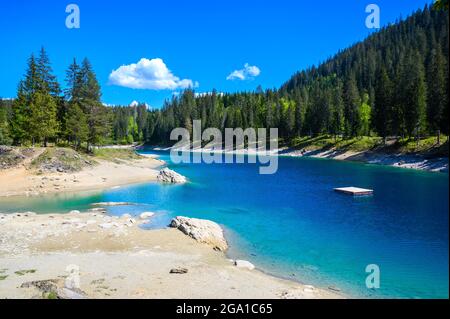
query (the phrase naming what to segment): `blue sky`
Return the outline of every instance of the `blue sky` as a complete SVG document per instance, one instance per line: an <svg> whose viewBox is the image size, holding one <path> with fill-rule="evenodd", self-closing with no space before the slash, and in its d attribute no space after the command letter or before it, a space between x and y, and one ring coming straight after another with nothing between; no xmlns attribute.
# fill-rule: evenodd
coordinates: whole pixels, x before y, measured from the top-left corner
<svg viewBox="0 0 450 319"><path fill-rule="evenodd" d="M92 63L102 87L103 103L128 105L134 100L145 102L154 107L160 107L165 99L188 85L195 85L197 92L208 92L215 88L221 92L253 90L259 85L265 88L278 87L297 71L322 61L339 50L365 38L371 31L365 27L366 16L365 7L371 3L377 4L381 11L381 24L385 25L407 15L431 1L421 0L345 0L341 1L269 0L160 1L146 0L108 1L77 0L67 1L43 0L11 0L0 2L0 97L15 97L18 82L24 74L28 57L43 46L47 49L56 75L62 83L66 69L74 57L80 60L87 56ZM68 14L64 11L69 3L76 3L80 9L80 29L67 29L64 23Z"/></svg>

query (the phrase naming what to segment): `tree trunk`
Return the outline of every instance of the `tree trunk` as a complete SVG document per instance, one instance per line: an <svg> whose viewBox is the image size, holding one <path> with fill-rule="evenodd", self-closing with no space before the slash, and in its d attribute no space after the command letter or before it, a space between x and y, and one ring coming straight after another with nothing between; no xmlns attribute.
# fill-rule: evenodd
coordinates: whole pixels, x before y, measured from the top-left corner
<svg viewBox="0 0 450 319"><path fill-rule="evenodd" d="M439 147L440 143L440 130L438 130L437 133L437 144Z"/></svg>

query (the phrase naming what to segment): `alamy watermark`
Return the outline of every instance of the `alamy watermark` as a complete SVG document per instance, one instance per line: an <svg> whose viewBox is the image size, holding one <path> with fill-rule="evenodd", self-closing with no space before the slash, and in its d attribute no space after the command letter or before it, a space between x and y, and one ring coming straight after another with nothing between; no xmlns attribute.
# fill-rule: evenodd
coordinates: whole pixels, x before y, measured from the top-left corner
<svg viewBox="0 0 450 319"><path fill-rule="evenodd" d="M369 264L371 265L367 265L365 271L370 274L366 277L365 285L366 284L367 289L379 289L380 287L380 269L378 265L374 264Z"/></svg>
<svg viewBox="0 0 450 319"><path fill-rule="evenodd" d="M366 27L370 29L379 29L380 27L380 9L378 5L374 4L370 4L366 6L365 12L370 14L366 17L365 23Z"/></svg>
<svg viewBox="0 0 450 319"><path fill-rule="evenodd" d="M65 23L65 24L68 29L79 29L80 27L80 10L78 5L74 4L70 4L66 6L66 8L65 12L69 14L66 18Z"/></svg>
<svg viewBox="0 0 450 319"><path fill-rule="evenodd" d="M278 128L270 128L268 136L267 129L263 128L256 129L252 128L243 129L241 128L224 128L225 140L223 140L222 132L216 128L209 128L202 130L202 124L200 120L194 120L192 124L192 137L190 130L183 128L175 128L170 135L170 141L178 141L172 148L170 153L171 161L176 164L183 163L204 163L208 164L217 163L260 163L259 174L275 174L278 169L278 157L272 155L278 151ZM202 143L207 143L203 148Z"/></svg>

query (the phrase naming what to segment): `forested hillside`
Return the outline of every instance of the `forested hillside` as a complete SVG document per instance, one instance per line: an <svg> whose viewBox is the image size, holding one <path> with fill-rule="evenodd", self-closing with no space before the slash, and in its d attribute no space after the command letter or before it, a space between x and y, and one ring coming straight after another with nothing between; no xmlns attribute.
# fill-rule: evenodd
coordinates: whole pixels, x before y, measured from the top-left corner
<svg viewBox="0 0 450 319"><path fill-rule="evenodd" d="M365 136L369 135L413 137L428 135L437 135L439 131L448 134L448 12L426 7L405 20L382 29L365 40L346 49L319 65L297 73L278 90L271 90L232 94L204 94L197 96L190 90L168 102L163 109L150 113L149 128L152 133L149 142L153 143L166 142L172 127L183 126L189 128L190 119L201 119L205 127L268 127L278 127L280 135L287 140L297 136L312 136L322 134L339 135L345 137Z"/></svg>
<svg viewBox="0 0 450 319"><path fill-rule="evenodd" d="M31 55L23 81L19 82L17 96L14 101L0 101L0 144L70 143L77 147L111 143L144 142L154 144L169 144L170 131L178 126L192 129L192 120L201 118L203 127L232 128L279 128L280 135L287 144L299 137L326 135L342 139L369 136L410 138L415 139L449 133L448 114L449 92L448 65L448 10L437 10L427 6L404 20L386 27L339 53L317 66L298 72L279 89L262 90L259 86L254 92L226 94L215 92L198 94L189 89L167 101L160 110L148 110L144 104L131 107L106 107L101 102L101 90L92 66L86 58L80 65L75 60L68 68L64 86L60 85L53 74L49 58L45 50L41 50L37 57Z"/></svg>

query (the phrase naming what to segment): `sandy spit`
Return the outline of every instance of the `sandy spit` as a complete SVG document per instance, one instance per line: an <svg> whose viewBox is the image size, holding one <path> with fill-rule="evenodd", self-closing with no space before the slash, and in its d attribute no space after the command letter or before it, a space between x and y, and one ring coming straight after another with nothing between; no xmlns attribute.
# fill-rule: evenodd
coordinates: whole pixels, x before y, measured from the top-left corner
<svg viewBox="0 0 450 319"><path fill-rule="evenodd" d="M20 288L24 283L40 280L53 280L63 287L67 284L68 271L75 266L79 271L79 289L89 298L222 298L343 298L339 293L273 277L258 270L251 270L235 267L233 261L227 259L223 252L215 251L208 245L199 243L175 229L154 230L150 231L141 229L138 222L128 217L117 218L98 213L79 213L44 215L37 215L33 213L21 213L17 214L0 214L0 298L43 298L42 291L34 287ZM170 273L174 269L185 269L187 274Z"/></svg>
<svg viewBox="0 0 450 319"><path fill-rule="evenodd" d="M117 186L150 181L155 181L159 170L157 169L165 163L163 161L150 157L142 157L142 159L127 161L122 161L118 163L97 159L98 165L85 168L82 171L73 173L48 173L37 175L35 171L28 168L27 162L18 167L6 170L0 170L0 197L19 196L33 196L43 194L48 194L66 192L87 191L92 190L105 189Z"/></svg>

